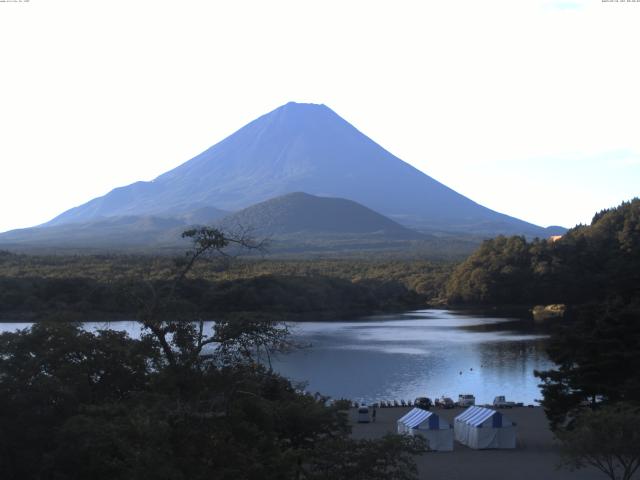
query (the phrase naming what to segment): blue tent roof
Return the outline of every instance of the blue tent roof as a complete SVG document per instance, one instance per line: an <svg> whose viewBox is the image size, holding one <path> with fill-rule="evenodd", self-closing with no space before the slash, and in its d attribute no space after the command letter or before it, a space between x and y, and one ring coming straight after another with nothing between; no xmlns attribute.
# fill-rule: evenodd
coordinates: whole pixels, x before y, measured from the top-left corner
<svg viewBox="0 0 640 480"><path fill-rule="evenodd" d="M477 427L483 424L489 418L493 417L493 427L498 428L503 427L503 417L501 413L491 409L475 406L471 406L466 411L455 418L455 422L463 422L472 426Z"/></svg>
<svg viewBox="0 0 640 480"><path fill-rule="evenodd" d="M437 415L430 411L423 410L418 408L414 408L398 420L398 421L411 428L417 428L421 424L426 421L428 421L429 429L439 429L439 419Z"/></svg>

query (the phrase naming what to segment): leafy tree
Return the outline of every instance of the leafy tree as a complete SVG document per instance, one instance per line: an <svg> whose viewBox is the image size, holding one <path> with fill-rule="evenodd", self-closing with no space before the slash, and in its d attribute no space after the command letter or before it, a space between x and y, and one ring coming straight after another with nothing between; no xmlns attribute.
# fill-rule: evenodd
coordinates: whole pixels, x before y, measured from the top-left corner
<svg viewBox="0 0 640 480"><path fill-rule="evenodd" d="M599 307L593 307L574 310L562 325L558 326L549 341L547 349L550 358L557 366L551 370L534 373L542 380L543 406L554 430L563 425L580 411L583 405L588 403L593 407L604 404L622 401L640 403L640 310L637 306L627 305L606 304Z"/></svg>
<svg viewBox="0 0 640 480"><path fill-rule="evenodd" d="M219 340L215 337L205 334L202 313L185 296L178 293L183 286L185 279L199 259L211 255L226 256L225 249L231 246L248 249L262 249L263 245L241 231L238 235L231 235L215 228L201 227L185 231L181 237L191 239L193 248L186 253L186 257L175 262L174 271L169 282L147 282L148 291L146 296L136 296L139 309L138 319L160 345L167 363L171 368L200 366L203 359L201 355L203 347ZM197 328L192 324L195 319L199 322Z"/></svg>
<svg viewBox="0 0 640 480"><path fill-rule="evenodd" d="M380 440L357 440L341 438L320 444L315 450L306 467L303 478L311 480L385 480L391 478L399 480L411 480L417 477L417 470L412 455L423 453L427 450L426 441L420 435L415 437L394 435L387 435Z"/></svg>
<svg viewBox="0 0 640 480"><path fill-rule="evenodd" d="M55 432L63 426L66 420L79 413L82 408L107 402L125 402L137 393L147 388L151 370L158 357L152 344L147 341L130 340L124 333L111 331L85 332L78 325L58 322L49 323L45 322L34 325L31 329L0 335L0 465L5 473L2 478L37 479L45 465L42 458L56 447Z"/></svg>
<svg viewBox="0 0 640 480"><path fill-rule="evenodd" d="M31 329L0 335L0 471L4 480L53 478L57 480L182 479L322 479L323 465L337 465L330 478L364 478L414 479L416 469L411 454L416 452L416 446L398 438L364 442L350 440L346 415L336 406L328 406L326 398L302 393L259 360L285 344L287 331L270 317L236 317L217 322L214 332L204 332L203 313L185 292L180 293L197 261L209 254L223 254L228 245L253 246L242 236L235 241L215 229L197 229L184 234L194 240L194 249L173 269L169 278L159 282L149 278L145 289L131 292L140 306L140 320L148 332L136 341L119 332L86 332L77 325L62 322L35 324Z"/></svg>
<svg viewBox="0 0 640 480"><path fill-rule="evenodd" d="M616 297L627 303L640 300L640 199L636 198L613 209L597 213L589 226L580 225L568 231L560 240L553 243L543 238L528 242L522 237L499 237L485 241L472 255L455 269L445 286L448 302L456 304L540 304L559 303L576 304L602 302Z"/></svg>
<svg viewBox="0 0 640 480"><path fill-rule="evenodd" d="M572 428L563 430L557 434L562 444L564 466L574 469L579 469L589 465L601 471L612 480L630 480L640 466L640 409L636 406L619 404L594 410L588 409L580 414Z"/></svg>

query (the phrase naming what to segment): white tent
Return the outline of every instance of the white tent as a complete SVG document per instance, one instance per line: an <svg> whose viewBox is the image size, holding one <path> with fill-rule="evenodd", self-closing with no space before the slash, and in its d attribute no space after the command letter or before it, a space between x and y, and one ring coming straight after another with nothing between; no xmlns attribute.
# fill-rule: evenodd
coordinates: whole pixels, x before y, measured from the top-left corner
<svg viewBox="0 0 640 480"><path fill-rule="evenodd" d="M498 449L515 448L516 440L516 425L501 413L491 409L476 406L472 406L454 419L455 440L474 449Z"/></svg>
<svg viewBox="0 0 640 480"><path fill-rule="evenodd" d="M416 435L421 435L426 439L430 450L443 451L453 451L453 432L449 423L442 419L435 413L417 408L414 408L397 421L397 429L399 434Z"/></svg>

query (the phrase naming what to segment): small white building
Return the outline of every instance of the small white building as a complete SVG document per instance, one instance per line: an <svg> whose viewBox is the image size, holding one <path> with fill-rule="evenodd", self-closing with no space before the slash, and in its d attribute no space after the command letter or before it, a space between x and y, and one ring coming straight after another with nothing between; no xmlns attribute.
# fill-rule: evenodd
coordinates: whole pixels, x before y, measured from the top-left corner
<svg viewBox="0 0 640 480"><path fill-rule="evenodd" d="M465 412L455 417L454 424L455 440L473 449L511 449L516 447L516 425L499 411L481 407L474 406L468 408Z"/></svg>
<svg viewBox="0 0 640 480"><path fill-rule="evenodd" d="M453 451L453 431L451 425L433 412L417 408L414 408L397 421L397 430L399 434L414 435L421 435L426 439L430 450L441 451Z"/></svg>

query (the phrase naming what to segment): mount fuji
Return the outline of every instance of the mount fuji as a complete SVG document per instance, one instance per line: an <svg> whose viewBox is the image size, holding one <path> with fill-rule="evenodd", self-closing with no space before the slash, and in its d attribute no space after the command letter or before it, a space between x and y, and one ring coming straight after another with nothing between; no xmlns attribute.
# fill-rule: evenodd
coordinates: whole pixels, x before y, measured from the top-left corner
<svg viewBox="0 0 640 480"><path fill-rule="evenodd" d="M85 239L92 224L113 223L114 219L141 217L206 220L202 213L211 212L212 220L218 220L225 213L236 212L265 201L295 192L302 192L315 196L351 200L404 226L429 234L464 235L487 237L499 234L516 234L545 237L563 230L559 227L544 228L489 209L456 192L388 152L326 106L291 102L263 115L192 159L148 182L138 182L115 189L105 195L62 213L47 223L36 228L0 235L0 241L28 237L30 231L39 230L37 237L44 241L47 229L52 228L57 232L67 231L71 238L81 225ZM128 221L122 225L135 225L140 222Z"/></svg>

